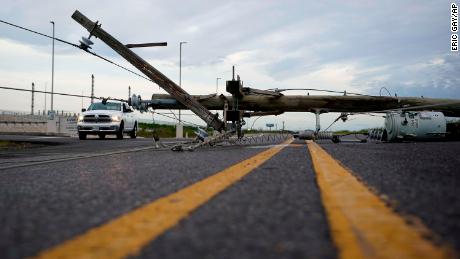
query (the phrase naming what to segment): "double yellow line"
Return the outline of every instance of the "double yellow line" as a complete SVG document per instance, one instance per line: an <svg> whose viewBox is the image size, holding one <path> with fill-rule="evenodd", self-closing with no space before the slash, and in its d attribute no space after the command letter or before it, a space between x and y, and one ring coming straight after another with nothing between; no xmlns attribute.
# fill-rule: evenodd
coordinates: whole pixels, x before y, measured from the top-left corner
<svg viewBox="0 0 460 259"><path fill-rule="evenodd" d="M400 216L392 210L363 184L354 177L351 172L343 167L316 143L312 142L307 142L312 159L317 178L317 182L320 189L323 204L325 208L334 242L339 250L339 258L348 259L371 258L427 258L431 259L440 258L448 258L452 256L452 252L446 248L436 246L431 242L423 238L423 234L427 234L410 225Z"/></svg>
<svg viewBox="0 0 460 259"><path fill-rule="evenodd" d="M308 142L308 146L312 159L323 204L325 208L333 240L339 251L339 258L347 259L364 258L445 258L452 254L446 249L436 246L422 237L423 233L406 223L404 219L389 208L373 193L320 147L312 142ZM206 202L245 176L279 152L293 140L289 140L282 145L271 148L192 185L137 209L61 244L40 253L36 258L123 258L131 255L135 255L150 242L163 233L177 224Z"/></svg>
<svg viewBox="0 0 460 259"><path fill-rule="evenodd" d="M279 152L293 140L291 139L282 144L271 148L192 185L137 209L99 227L94 228L75 238L39 254L37 258L109 258L122 258L136 254L147 244L182 220L199 207L262 164Z"/></svg>

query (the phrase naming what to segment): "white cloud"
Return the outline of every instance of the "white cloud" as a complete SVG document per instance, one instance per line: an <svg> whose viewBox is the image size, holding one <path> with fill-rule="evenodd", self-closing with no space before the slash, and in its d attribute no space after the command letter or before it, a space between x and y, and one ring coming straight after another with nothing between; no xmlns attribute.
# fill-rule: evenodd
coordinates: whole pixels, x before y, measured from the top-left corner
<svg viewBox="0 0 460 259"><path fill-rule="evenodd" d="M103 28L125 43L168 41L168 47L160 48L136 49L136 53L143 57L174 81L178 83L179 41L189 42L183 49L182 84L192 94L205 94L215 91L216 77L222 77L219 88L224 90L224 80L231 78L231 66L236 64L236 70L247 86L264 89L273 88L315 88L378 94L381 87L387 87L392 93L456 98L460 97L459 80L456 74L460 67L460 58L449 52L447 39L449 35L444 18L445 6L436 2L412 2L390 1L379 3L364 1L342 2L295 1L235 1L219 2L207 0L188 2L139 0L134 3L123 1L30 1L3 2L0 14L3 19L50 34L51 30L50 20L56 21L56 36L72 42L89 33L69 17L77 8L91 19L101 21ZM155 85L91 56L57 42L55 86L57 91L89 94L91 73L96 75L96 95L124 97L129 84L146 99L153 92L163 92ZM0 85L28 88L33 80L39 88L51 85L51 41L40 37L0 24ZM0 100L4 108L28 110L30 97L2 90ZM314 124L312 115L290 113L266 120L286 120L287 126L304 128ZM97 38L93 50L131 68L127 63ZM59 109L78 111L81 105L80 100L56 96L55 102ZM359 118L349 124L358 125L375 122L367 118ZM326 121L336 115L324 115Z"/></svg>

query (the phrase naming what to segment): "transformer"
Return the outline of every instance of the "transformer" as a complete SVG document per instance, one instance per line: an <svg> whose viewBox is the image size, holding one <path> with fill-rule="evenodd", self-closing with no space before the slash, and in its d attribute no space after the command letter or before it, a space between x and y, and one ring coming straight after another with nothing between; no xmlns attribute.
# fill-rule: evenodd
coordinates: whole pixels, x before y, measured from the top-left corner
<svg viewBox="0 0 460 259"><path fill-rule="evenodd" d="M444 115L442 112L422 111L405 111L401 112L387 112L385 119L385 131L384 129L382 140L385 141L393 142L405 140L437 140L445 138L446 134L446 120Z"/></svg>

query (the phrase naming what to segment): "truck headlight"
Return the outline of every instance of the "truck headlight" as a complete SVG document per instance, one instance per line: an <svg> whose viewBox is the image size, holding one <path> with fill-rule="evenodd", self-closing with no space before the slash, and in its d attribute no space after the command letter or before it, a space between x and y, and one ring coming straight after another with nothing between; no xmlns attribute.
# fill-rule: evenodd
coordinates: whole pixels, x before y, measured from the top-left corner
<svg viewBox="0 0 460 259"><path fill-rule="evenodd" d="M84 118L84 116L83 115L79 115L78 118L77 122L82 122Z"/></svg>
<svg viewBox="0 0 460 259"><path fill-rule="evenodd" d="M121 121L121 117L117 115L113 115L111 118L112 121L115 122L120 122Z"/></svg>

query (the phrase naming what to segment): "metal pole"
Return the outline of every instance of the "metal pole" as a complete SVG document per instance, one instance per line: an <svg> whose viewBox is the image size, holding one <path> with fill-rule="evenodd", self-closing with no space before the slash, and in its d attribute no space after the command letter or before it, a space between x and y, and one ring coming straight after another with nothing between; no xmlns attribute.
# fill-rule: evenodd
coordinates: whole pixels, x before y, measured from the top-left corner
<svg viewBox="0 0 460 259"><path fill-rule="evenodd" d="M218 93L218 83L221 78L219 77L217 77L216 80L216 96Z"/></svg>
<svg viewBox="0 0 460 259"><path fill-rule="evenodd" d="M316 123L316 129L315 133L317 134L320 130L321 129L320 122L320 111L318 110L315 111Z"/></svg>
<svg viewBox="0 0 460 259"><path fill-rule="evenodd" d="M54 109L53 104L54 84L54 47L55 29L55 25L54 21L50 21L53 27L53 31L52 48L52 73L51 90L51 111L55 110Z"/></svg>
<svg viewBox="0 0 460 259"><path fill-rule="evenodd" d="M47 85L45 82L45 91L44 98L45 96L44 105L44 109L43 113L45 114L47 110L47 93L46 95L47 89Z"/></svg>
<svg viewBox="0 0 460 259"><path fill-rule="evenodd" d="M128 90L128 100L131 96L131 88L129 85Z"/></svg>
<svg viewBox="0 0 460 259"><path fill-rule="evenodd" d="M91 104L93 104L94 100L94 75L92 74L91 78L92 76L91 91Z"/></svg>
<svg viewBox="0 0 460 259"><path fill-rule="evenodd" d="M182 88L181 83L181 58L182 48L182 44L186 44L188 42L180 42L180 58L179 62L180 60L179 73L179 87ZM179 108L179 123L181 123L181 111Z"/></svg>
<svg viewBox="0 0 460 259"><path fill-rule="evenodd" d="M33 81L32 83L32 92L31 107L31 115L34 115L34 99L35 87Z"/></svg>

